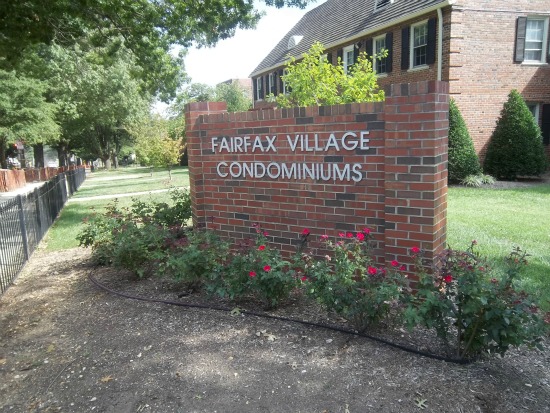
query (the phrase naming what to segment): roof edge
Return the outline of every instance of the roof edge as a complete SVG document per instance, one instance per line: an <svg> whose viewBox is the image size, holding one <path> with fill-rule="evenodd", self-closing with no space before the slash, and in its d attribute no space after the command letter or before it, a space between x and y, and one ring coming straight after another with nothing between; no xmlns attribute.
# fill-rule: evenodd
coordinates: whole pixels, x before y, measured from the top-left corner
<svg viewBox="0 0 550 413"><path fill-rule="evenodd" d="M359 32L357 35L343 39L342 41L334 42L324 46L326 50L349 41L359 39L369 34L394 25L399 24L425 14L447 6L451 6L455 4L456 0L446 0L437 4L400 17L392 20L386 24L381 24L370 29ZM252 72L249 76L250 78L271 71L276 68L281 66L281 64L277 64L261 70Z"/></svg>

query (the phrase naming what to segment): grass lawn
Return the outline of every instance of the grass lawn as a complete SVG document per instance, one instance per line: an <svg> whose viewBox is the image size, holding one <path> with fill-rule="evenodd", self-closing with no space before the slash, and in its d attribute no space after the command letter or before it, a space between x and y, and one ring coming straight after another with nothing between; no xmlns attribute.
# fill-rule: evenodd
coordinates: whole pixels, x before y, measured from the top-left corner
<svg viewBox="0 0 550 413"><path fill-rule="evenodd" d="M477 250L491 261L496 268L503 268L503 260L513 248L519 246L530 254L528 266L524 270L521 282L524 289L538 297L541 304L546 310L550 310L550 187L549 184L528 188L500 189L489 189L454 187L449 188L448 205L448 227L447 238L449 246L458 249L466 249L472 240L476 240L478 244Z"/></svg>
<svg viewBox="0 0 550 413"><path fill-rule="evenodd" d="M78 201L79 198L107 195L126 194L163 189L187 187L189 183L187 168L175 168L172 172L172 181L170 181L167 170L157 170L153 172L153 177L150 176L150 168L124 168L119 170L95 172L89 175L86 180L68 204L62 210L59 218L48 232L46 236L46 250L53 251L77 247L78 243L76 236L82 228L82 220L95 211L99 212L104 211L107 205L114 202L114 198ZM154 200L158 202L168 202L170 199L168 191L146 195L139 195L139 199L143 201ZM132 196L118 198L118 205L123 207L132 205Z"/></svg>

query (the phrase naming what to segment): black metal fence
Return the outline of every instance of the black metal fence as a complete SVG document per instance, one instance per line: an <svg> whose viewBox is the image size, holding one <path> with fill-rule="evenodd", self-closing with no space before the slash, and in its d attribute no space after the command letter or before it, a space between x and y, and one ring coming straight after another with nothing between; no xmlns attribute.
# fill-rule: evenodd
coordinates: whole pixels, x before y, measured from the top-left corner
<svg viewBox="0 0 550 413"><path fill-rule="evenodd" d="M78 189L85 179L85 168L79 168L61 173L34 190L26 194L17 196L0 204L0 294L4 292L17 276L38 245L44 235L53 223L69 197Z"/></svg>

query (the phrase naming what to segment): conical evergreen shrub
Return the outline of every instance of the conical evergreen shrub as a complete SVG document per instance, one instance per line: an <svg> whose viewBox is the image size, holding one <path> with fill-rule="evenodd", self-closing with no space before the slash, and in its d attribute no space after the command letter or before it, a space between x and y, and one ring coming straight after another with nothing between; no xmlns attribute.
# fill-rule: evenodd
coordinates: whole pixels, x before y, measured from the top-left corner
<svg viewBox="0 0 550 413"><path fill-rule="evenodd" d="M449 183L458 183L465 179L468 175L477 175L481 174L481 168L479 160L465 122L454 100L451 100L449 108L449 127L448 150L448 179Z"/></svg>
<svg viewBox="0 0 550 413"><path fill-rule="evenodd" d="M547 161L543 147L541 130L520 94L517 90L512 90L508 97L489 143L484 163L485 172L494 176L499 179L512 180L522 176L537 176L543 173L547 167Z"/></svg>

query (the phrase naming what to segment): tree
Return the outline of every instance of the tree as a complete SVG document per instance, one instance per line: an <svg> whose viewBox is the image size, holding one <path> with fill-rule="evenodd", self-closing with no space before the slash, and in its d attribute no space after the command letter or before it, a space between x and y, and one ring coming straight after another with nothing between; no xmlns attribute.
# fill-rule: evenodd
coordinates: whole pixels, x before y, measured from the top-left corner
<svg viewBox="0 0 550 413"><path fill-rule="evenodd" d="M161 1L141 0L25 0L25 1L0 1L0 68L12 67L20 58L25 48L32 45L57 43L63 46L71 46L79 42L81 38L89 36L95 46L104 44L113 39L120 39L119 43L133 52L148 81L154 83L157 78L170 75L177 67L178 61L168 53L175 44L186 48L192 45L207 46L214 45L218 40L231 37L237 28L253 28L261 16L250 0L216 0L202 1L168 0ZM304 7L310 0L264 0L266 4L278 7L287 6ZM176 89L171 87L160 90L166 99L173 97ZM171 82L162 82L165 87Z"/></svg>
<svg viewBox="0 0 550 413"><path fill-rule="evenodd" d="M174 138L170 136L170 125L168 120L156 116L147 120L137 127L135 131L137 137L135 148L138 161L143 165L155 167L163 167L168 169L171 181L171 170L173 166L178 164L182 155L183 139L178 137Z"/></svg>
<svg viewBox="0 0 550 413"><path fill-rule="evenodd" d="M237 83L221 83L216 86L215 93L215 101L222 101L227 103L227 112L240 112L249 110L252 106L252 100L248 96L247 91Z"/></svg>
<svg viewBox="0 0 550 413"><path fill-rule="evenodd" d="M542 141L542 133L535 119L517 90L512 90L508 96L508 100L505 103L495 129L489 142L484 163L484 168L486 172L500 179L512 180L522 176L537 176L543 173L547 167L547 162Z"/></svg>
<svg viewBox="0 0 550 413"><path fill-rule="evenodd" d="M29 145L39 142L47 142L55 140L59 134L59 127L54 120L56 108L54 104L47 102L44 96L46 85L38 80L19 76L14 72L8 72L0 69L0 163L2 168L6 168L6 146L20 140Z"/></svg>
<svg viewBox="0 0 550 413"><path fill-rule="evenodd" d="M455 101L451 98L449 109L449 126L448 149L448 181L451 183L458 183L465 179L468 175L477 175L481 173L481 168L479 160L465 122Z"/></svg>
<svg viewBox="0 0 550 413"><path fill-rule="evenodd" d="M275 102L281 107L330 105L354 102L363 102L380 101L384 99L384 92L378 88L376 75L372 69L372 64L366 54L362 53L358 58L356 63L350 69L349 74L345 73L343 65L339 57L337 66L332 64L322 57L325 48L320 42L315 42L299 62L292 56L286 64L286 74L282 76L289 93L276 96L270 95L268 99Z"/></svg>

